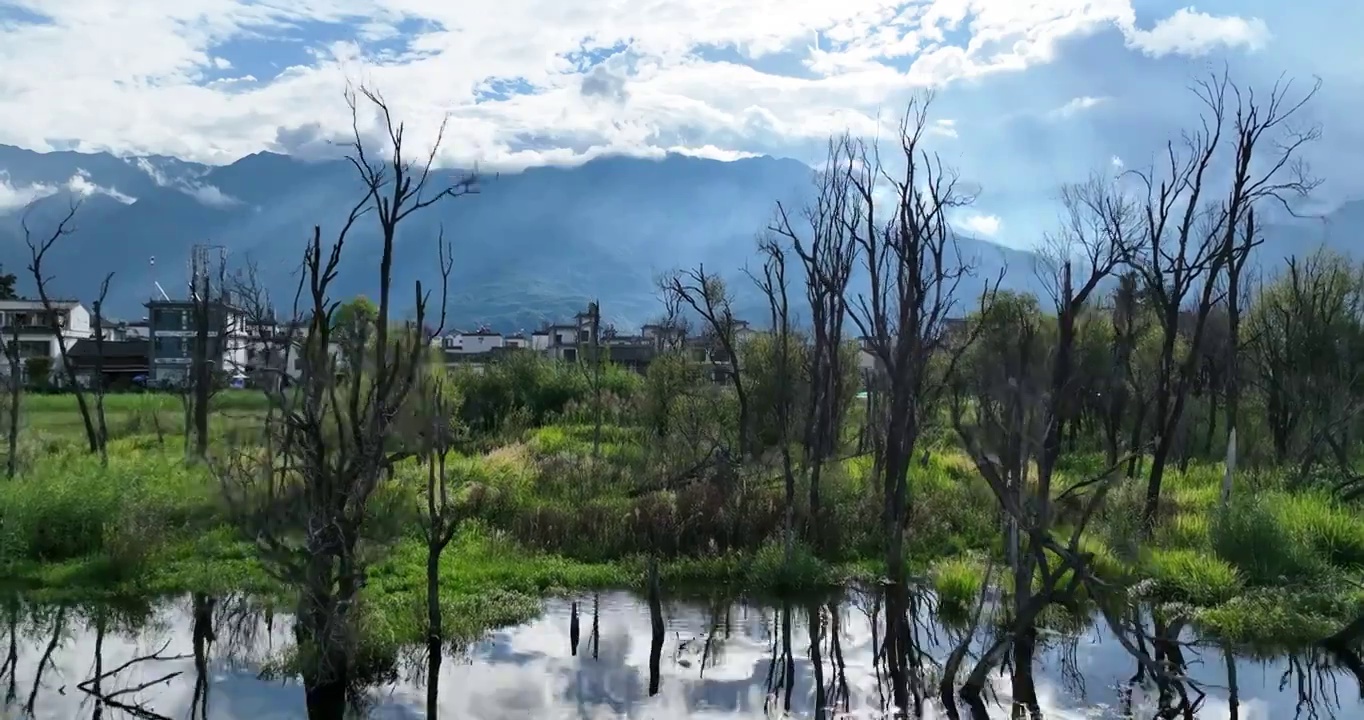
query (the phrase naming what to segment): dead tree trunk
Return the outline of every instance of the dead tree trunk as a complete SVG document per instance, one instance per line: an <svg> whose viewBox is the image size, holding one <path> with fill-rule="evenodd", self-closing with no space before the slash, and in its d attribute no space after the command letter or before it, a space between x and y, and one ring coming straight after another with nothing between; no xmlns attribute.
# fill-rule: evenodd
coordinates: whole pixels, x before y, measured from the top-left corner
<svg viewBox="0 0 1364 720"><path fill-rule="evenodd" d="M47 290L47 285L50 277L44 275L43 262L48 251L63 237L75 233L72 223L80 203L73 203L48 237L36 241L28 225L28 212L21 221L26 243L30 250L30 263L28 268L33 277L48 325L54 335L58 346L61 365L66 382L74 394L86 434L89 452L96 453L101 450L101 442L85 394L78 381L74 366L69 356L64 324L70 324L69 314L64 322Z"/></svg>
<svg viewBox="0 0 1364 720"><path fill-rule="evenodd" d="M665 297L673 302L683 303L699 315L706 325L706 333L711 356L719 355L727 376L735 392L737 408L737 434L735 454L739 459L747 459L752 449L752 430L747 388L740 371L739 338L740 323L733 313L732 299L723 279L706 271L703 265L695 269L677 272L663 279L660 288Z"/></svg>
<svg viewBox="0 0 1364 720"><path fill-rule="evenodd" d="M807 300L810 309L812 334L809 362L809 396L803 430L804 463L808 481L809 525L806 529L807 536L817 548L822 545L822 516L820 488L824 464L836 451L843 414L847 402L842 352L844 323L848 310L846 294L858 247L848 231L854 224L855 203L849 185L849 169L853 162L854 143L849 136L830 141L826 166L817 178L817 199L802 213L809 226L808 234L795 228L786 209L779 203L777 207L777 221L770 230L787 239L799 258L804 270Z"/></svg>
<svg viewBox="0 0 1364 720"><path fill-rule="evenodd" d="M1298 151L1320 135L1320 129L1292 130L1293 119L1315 93L1319 83L1296 102L1288 98L1291 82L1276 83L1263 103L1242 90L1224 72L1196 82L1195 95L1206 108L1201 128L1186 134L1186 147L1182 153L1167 143L1166 164L1158 178L1155 172L1137 173L1146 190L1141 248L1129 255L1128 264L1142 277L1144 289L1157 307L1163 336L1154 403L1156 435L1143 512L1143 528L1148 534L1154 528L1165 471L1180 430L1187 400L1194 382L1208 315L1218 301L1217 282L1237 258L1235 238L1243 220L1258 202L1271 198L1285 203L1290 195L1305 196L1318 182L1307 175ZM1209 171L1223 146L1224 133L1233 137L1234 151L1230 161L1232 171L1224 198L1214 200L1215 190L1208 187ZM1188 313L1187 351L1181 358L1175 348ZM1263 157L1262 143L1270 143L1275 153L1267 159ZM1265 139L1265 133L1283 132L1286 137Z"/></svg>
<svg viewBox="0 0 1364 720"><path fill-rule="evenodd" d="M1073 421L1077 405L1069 400L1076 392L1073 362L1077 318L1095 289L1107 279L1123 255L1126 230L1134 217L1133 208L1096 178L1086 185L1065 187L1063 195L1070 221L1053 241L1051 284L1056 311L1055 346L1045 347L1041 313L1030 303L1018 301L983 307L976 324L1004 334L1009 351L980 361L987 366L960 384L971 389L970 404L974 422L968 422L967 399L958 393L953 397L951 422L1009 522L1005 544L1014 576L1010 627L980 658L959 693L975 717L984 717L980 695L986 674L1011 651L1013 660L1014 701L1031 715L1039 714L1032 665L1037 643L1037 618L1051 604L1072 602L1088 557L1078 549L1088 520L1102 503L1105 492L1117 479L1117 464L1095 478L1070 487L1054 501L1052 485L1063 449L1062 427ZM1073 526L1068 544L1063 546L1055 536L1058 522L1052 506L1092 486L1098 488L1082 499L1083 515ZM1078 286L1071 270L1076 261L1084 263ZM1035 457L1037 478L1030 483L1027 470Z"/></svg>
<svg viewBox="0 0 1364 720"><path fill-rule="evenodd" d="M945 327L960 280L971 275L973 266L960 256L946 213L971 201L957 191L956 176L923 146L931 98L912 101L902 122L899 140L904 169L891 170L880 163L878 153L858 145L856 162L847 169L849 187L857 207L847 228L860 249L871 287L852 304L852 316L878 363L886 398L879 437L884 446L877 459L881 492L884 553L892 604L886 615L886 644L895 708L908 713L909 702L907 629L903 587L906 581L905 536L909 505L908 468L923 429L946 386L947 376L933 371L931 360L940 353L947 353L947 367L953 367L970 338L948 345ZM882 180L891 184L892 196L887 209L880 206Z"/></svg>
<svg viewBox="0 0 1364 720"><path fill-rule="evenodd" d="M324 251L320 227L315 226L306 251L298 295L308 298L307 333L300 338L300 378L297 387L267 393L275 419L272 457L261 458L259 447L248 447L223 460L218 472L231 508L258 542L266 568L298 592L295 634L304 662L300 668L310 720L339 720L345 712L348 693L354 683L358 650L357 603L366 578L365 559L358 552L367 532L368 502L394 463L414 453L399 445L396 425L430 359L430 347L422 331L429 297L418 281L413 296L414 320L397 330L390 326L392 270L397 231L408 216L437 202L474 191L476 179L469 175L439 188L431 167L442 138L438 134L423 162L411 162L402 124L394 119L386 102L375 92L362 88L346 95L354 118L360 117L360 98L383 119L387 146L377 162L356 129L349 158L365 189L342 225L329 251ZM368 362L339 381L337 359L329 347L335 302L329 294L351 229L367 214L377 220L382 249L379 267L379 309L373 346L367 349Z"/></svg>
<svg viewBox="0 0 1364 720"><path fill-rule="evenodd" d="M23 383L23 370L20 353L17 323L11 323L11 336L3 349L9 366L8 389L9 399L7 437L7 477L12 480L18 473L18 442Z"/></svg>
<svg viewBox="0 0 1364 720"><path fill-rule="evenodd" d="M792 454L790 433L795 402L796 381L791 354L792 344L796 342L790 316L786 273L787 261L785 252L774 237L763 238L759 245L760 252L765 258L761 277L754 276L755 282L767 297L774 344L775 381L771 384L776 388L775 409L785 494L784 562L789 570L793 558L795 538L796 478Z"/></svg>
<svg viewBox="0 0 1364 720"><path fill-rule="evenodd" d="M104 355L104 345L103 306L113 273L109 273L102 282L99 297L93 304L93 327L95 350L94 376L92 380L95 394L95 407L98 439L102 466L108 467L108 454L107 450L108 434L104 403L106 388L103 359Z"/></svg>

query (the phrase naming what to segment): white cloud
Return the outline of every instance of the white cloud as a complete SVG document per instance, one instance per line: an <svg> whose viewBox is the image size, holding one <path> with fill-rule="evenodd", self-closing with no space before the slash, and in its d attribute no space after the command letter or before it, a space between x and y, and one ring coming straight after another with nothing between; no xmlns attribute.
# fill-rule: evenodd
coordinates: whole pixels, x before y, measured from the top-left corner
<svg viewBox="0 0 1364 720"><path fill-rule="evenodd" d="M695 157L725 161L732 161L760 156L758 153L724 149L711 145L691 148L680 146L669 147L668 152Z"/></svg>
<svg viewBox="0 0 1364 720"><path fill-rule="evenodd" d="M1220 46L1242 47L1253 50L1263 47L1270 37L1269 29L1261 19L1215 16L1200 12L1192 7L1179 9L1168 18L1158 21L1150 31L1132 30L1127 34L1130 45L1150 55L1158 57L1174 53L1190 55L1202 55Z"/></svg>
<svg viewBox="0 0 1364 720"><path fill-rule="evenodd" d="M990 237L996 236L1000 231L1002 224L1001 219L996 215L973 214L964 218L960 224L963 228L975 234Z"/></svg>
<svg viewBox="0 0 1364 720"><path fill-rule="evenodd" d="M847 0L838 4L822 0L513 0L481 5L425 0L297 0L288 4L233 0L178 0L174 3L112 3L107 0L15 0L11 3L52 22L0 24L0 67L24 68L4 76L7 91L0 94L0 142L47 150L50 138L78 138L82 147L222 163L273 146L278 135L316 126L322 138L350 129L340 90L348 77L380 87L407 123L409 139L429 138L446 114L454 116L442 163L512 167L528 162L577 162L597 148L647 155L680 145L743 154L758 146L818 139L845 129L867 134L886 128L890 110L912 89L1019 71L1053 61L1063 40L1117 27L1143 53L1199 53L1218 45L1254 47L1266 36L1263 22L1180 11L1148 30L1136 30L1133 0ZM271 46L252 47L251 55L233 56L225 43L244 38L267 43L318 23L345 24L347 41L280 43L296 58L301 47L309 59L284 61L273 78ZM764 71L740 62L706 61L704 50L731 48L741 60L783 61L805 78ZM499 99L478 98L491 79L514 79L522 94ZM569 57L578 52L616 52L605 69L584 68ZM578 150L525 150L524 137L551 136ZM210 81L210 77L232 69L240 77ZM366 55L360 44L377 42L385 46ZM949 136L957 129L941 124L934 131Z"/></svg>
<svg viewBox="0 0 1364 720"><path fill-rule="evenodd" d="M1113 168L1120 170L1125 167L1125 163L1121 157L1115 155L1110 158L1110 163Z"/></svg>
<svg viewBox="0 0 1364 720"><path fill-rule="evenodd" d="M6 212L24 207L37 200L54 194L59 190L57 186L37 183L24 186L15 186L11 181L7 172L0 170L0 212Z"/></svg>
<svg viewBox="0 0 1364 720"><path fill-rule="evenodd" d="M959 137L955 121L951 119L937 119L926 129L929 134L950 138L955 138Z"/></svg>
<svg viewBox="0 0 1364 720"><path fill-rule="evenodd" d="M146 158L136 158L131 162L146 174L160 187L176 190L194 198L203 204L212 207L227 207L239 204L241 201L224 193L217 187L194 178L169 176Z"/></svg>
<svg viewBox="0 0 1364 720"><path fill-rule="evenodd" d="M1074 98L1063 105L1051 111L1050 115L1057 118L1068 118L1103 104L1109 100L1105 97L1082 96Z"/></svg>
<svg viewBox="0 0 1364 720"><path fill-rule="evenodd" d="M97 185L92 181L89 173L82 169L77 169L76 173L61 185L46 183L35 183L23 186L13 184L7 171L0 170L0 212L7 212L19 209L64 190L81 197L87 197L97 194L105 195L125 204L132 204L137 199L120 192L116 188Z"/></svg>
<svg viewBox="0 0 1364 720"><path fill-rule="evenodd" d="M132 204L137 199L116 190L117 188L101 186L92 181L89 172L79 168L76 173L64 184L67 190L82 197L88 197L95 194L105 195L125 204Z"/></svg>

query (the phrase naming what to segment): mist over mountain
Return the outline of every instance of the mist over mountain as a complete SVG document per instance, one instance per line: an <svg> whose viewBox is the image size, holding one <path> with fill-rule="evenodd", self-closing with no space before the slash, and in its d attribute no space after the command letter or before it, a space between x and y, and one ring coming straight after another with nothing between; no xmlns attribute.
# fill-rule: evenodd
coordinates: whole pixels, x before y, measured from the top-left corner
<svg viewBox="0 0 1364 720"><path fill-rule="evenodd" d="M413 281L437 282L435 239L441 227L454 246L455 266L449 297L452 322L460 328L482 323L510 332L569 317L591 300L600 298L604 316L626 331L656 316L661 309L653 281L661 272L702 263L730 280L739 311L760 325L766 315L764 300L741 269L757 263L755 237L770 223L776 200L799 206L811 190L811 168L797 161L764 156L728 162L670 154L661 160L606 156L572 168L542 167L484 178L479 194L445 201L410 217L398 239L394 269L395 307L410 310ZM218 168L163 157L121 158L107 154L39 153L0 145L0 260L27 292L33 288L18 219L25 200L45 195L29 219L36 232L45 232L67 207L66 197L83 196L73 235L62 239L46 260L53 293L91 301L105 273L115 272L107 305L112 316L137 318L159 282L172 296L183 295L190 249L199 243L225 246L232 266L254 262L280 305L290 304L302 249L317 224L329 243L361 189L352 169L345 161L306 162L278 154L258 153ZM1260 260L1268 267L1323 243L1349 253L1362 253L1364 202L1342 206L1326 220L1296 221L1268 228ZM962 284L959 296L970 299L984 280L1004 273L1006 289L1045 294L1035 274L1036 255L962 234L961 253L976 266L977 279ZM337 297L376 293L380 244L373 222L363 222L349 239L335 287ZM430 182L451 183L455 174L441 171Z"/></svg>

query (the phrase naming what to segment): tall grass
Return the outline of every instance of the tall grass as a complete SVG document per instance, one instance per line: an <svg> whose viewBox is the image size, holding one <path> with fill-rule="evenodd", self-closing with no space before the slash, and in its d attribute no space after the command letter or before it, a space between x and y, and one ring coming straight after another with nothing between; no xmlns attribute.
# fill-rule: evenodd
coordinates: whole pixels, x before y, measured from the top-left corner
<svg viewBox="0 0 1364 720"><path fill-rule="evenodd" d="M1212 546L1218 556L1234 565L1251 583L1258 585L1278 585L1312 580L1320 577L1330 569L1329 562L1316 552L1302 531L1285 523L1272 505L1273 498L1255 496L1238 498L1223 511L1217 512L1211 527Z"/></svg>
<svg viewBox="0 0 1364 720"><path fill-rule="evenodd" d="M832 462L822 471L822 547L797 544L794 564L786 564L784 494L779 468L771 459L715 468L679 480L659 468L661 453L639 429L610 419L601 429L598 457L592 455L595 428L573 406L583 398L583 373L527 364L479 388L489 412L506 400L539 419L526 428L500 427L496 442L469 446L446 463L466 522L442 569L442 585L452 612L482 618L523 613L528 598L561 587L636 584L643 575L645 554L663 557L667 582L737 582L753 587L790 588L834 582L852 565L874 572L882 561L879 485L869 455ZM110 425L114 433L108 469L85 451L79 417L70 396L31 396L26 403L20 478L0 484L0 564L47 585L107 582L153 590L181 590L226 583L255 588L262 577L252 546L231 528L209 469L185 464L178 438L157 441L154 422L173 435L183 429L179 397L149 394L109 396ZM1250 632L1241 615L1306 586L1323 587L1364 570L1364 525L1356 508L1318 492L1289 491L1283 478L1271 472L1248 472L1229 511L1218 511L1221 466L1195 463L1185 473L1171 470L1153 538L1143 541L1139 518L1146 484L1139 477L1115 487L1082 544L1102 578L1118 589L1146 580L1154 600L1199 606L1201 621L1232 634ZM907 560L928 574L944 606L966 607L978 596L984 559L1003 557L999 505L967 457L944 442L933 445L911 465ZM409 459L372 499L369 532L380 540L387 555L374 566L366 600L386 618L419 611L425 549L420 538L426 470ZM234 423L257 423L258 393L220 393L214 432L227 434ZM1072 455L1062 467L1056 490L1104 469L1097 455ZM810 520L803 472L797 490L797 526ZM1313 606L1322 618L1349 608L1322 601ZM1057 505L1062 524L1074 519Z"/></svg>
<svg viewBox="0 0 1364 720"><path fill-rule="evenodd" d="M71 449L47 457L36 469L0 487L0 562L34 561L48 563L93 556L103 559L111 575L122 577L135 573L162 543L218 524L222 515L214 482L205 468L187 466L178 454L144 450L127 440L111 443L109 467L101 467L97 457Z"/></svg>

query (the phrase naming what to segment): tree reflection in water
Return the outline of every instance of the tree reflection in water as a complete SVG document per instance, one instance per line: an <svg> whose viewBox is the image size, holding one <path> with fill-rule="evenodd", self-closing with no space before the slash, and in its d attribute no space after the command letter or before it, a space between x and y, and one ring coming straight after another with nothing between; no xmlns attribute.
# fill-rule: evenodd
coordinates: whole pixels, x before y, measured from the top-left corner
<svg viewBox="0 0 1364 720"><path fill-rule="evenodd" d="M847 597L782 601L774 609L716 598L667 610L677 625L696 634L673 645L664 635L663 597L635 605L627 598L608 605L594 595L588 654L572 621L576 609L581 627L585 600L564 603L552 624L568 629L568 641L534 662L573 658L568 696L547 702L577 702L580 717L595 717L601 705L632 716L643 701L658 709L652 717L673 718L675 703L747 713L745 692L764 698L752 711L826 720L868 710L890 711L894 701L885 677L884 602L876 593L848 592ZM229 667L242 667L248 676L285 677L289 653L272 650L270 608L245 597L197 595L158 611L100 606L25 606L17 600L0 606L0 677L7 703L0 715L148 720L223 717L241 720L235 689L222 688L214 675ZM1266 656L1267 678L1246 669L1255 663L1233 647L1191 644L1194 633L1184 616L1146 611L1123 622L1130 648L1118 652L1125 666L1115 666L1110 628L1049 617L1039 628L1031 673L1022 673L1013 653L991 671L981 699L990 717L1037 718L1039 710L1107 704L1123 718L1162 719L1265 717L1264 702L1277 702L1267 717L1300 720L1348 720L1364 706L1364 663L1359 656L1359 637L1343 635L1293 654ZM975 623L961 616L940 625L933 595L919 592L908 603L906 647L914 653L901 662L910 696L910 718L957 717L941 700L941 688L961 684L950 655L963 647L962 674L1009 625L995 614L1008 606L979 603ZM376 658L372 684L401 682L418 689L431 680L420 675L422 662L401 670ZM648 635L649 669L631 667L628 639L633 629L638 644ZM1033 706L1013 691L1021 675L1036 675L1040 702ZM457 683L443 688L455 707L481 688ZM474 664L501 663L481 650L497 645L477 643L467 648ZM354 688L371 709L390 702L369 686ZM188 706L172 712L156 703L175 696L191 699ZM503 673L544 673L535 665L503 665ZM625 641L599 653L602 633ZM848 669L847 647L856 647L858 669ZM1097 648L1105 648L1106 669L1094 667ZM162 690L171 683L185 689L184 696ZM486 718L474 706L459 717ZM963 706L959 712L974 720L977 709ZM1086 701L1089 684L1099 696ZM750 663L752 676L738 675ZM172 632L180 644L165 642Z"/></svg>
<svg viewBox="0 0 1364 720"><path fill-rule="evenodd" d="M4 662L0 666L0 679L6 679L4 707L12 706L17 697L18 645L18 623L21 606L18 596L8 595L5 599L5 607L6 625L8 640L8 648Z"/></svg>

